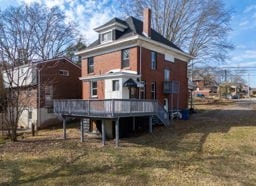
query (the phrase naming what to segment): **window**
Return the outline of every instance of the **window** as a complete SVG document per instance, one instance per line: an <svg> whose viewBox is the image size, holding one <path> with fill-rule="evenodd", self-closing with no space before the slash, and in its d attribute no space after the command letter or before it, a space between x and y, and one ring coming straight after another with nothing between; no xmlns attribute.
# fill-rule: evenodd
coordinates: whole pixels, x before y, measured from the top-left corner
<svg viewBox="0 0 256 186"><path fill-rule="evenodd" d="M112 31L111 31L101 34L101 42L103 43L109 41L113 40L112 39Z"/></svg>
<svg viewBox="0 0 256 186"><path fill-rule="evenodd" d="M32 117L32 111L29 111L28 114L28 119L30 119L31 121Z"/></svg>
<svg viewBox="0 0 256 186"><path fill-rule="evenodd" d="M59 70L59 75L64 76L69 76L69 71L67 70Z"/></svg>
<svg viewBox="0 0 256 186"><path fill-rule="evenodd" d="M97 81L92 81L91 84L91 97L97 97Z"/></svg>
<svg viewBox="0 0 256 186"><path fill-rule="evenodd" d="M121 66L123 67L121 68L129 67L129 49L125 49L123 50L122 51L121 55L122 61L121 59L122 63Z"/></svg>
<svg viewBox="0 0 256 186"><path fill-rule="evenodd" d="M45 106L48 107L52 107L53 105L53 86L45 86Z"/></svg>
<svg viewBox="0 0 256 186"><path fill-rule="evenodd" d="M151 99L156 99L156 82L154 81L152 82L151 83Z"/></svg>
<svg viewBox="0 0 256 186"><path fill-rule="evenodd" d="M151 51L151 68L152 70L156 70L157 68L157 53L153 51Z"/></svg>
<svg viewBox="0 0 256 186"><path fill-rule="evenodd" d="M166 81L170 81L170 70L168 69L164 69L164 80Z"/></svg>
<svg viewBox="0 0 256 186"><path fill-rule="evenodd" d="M119 91L119 80L113 80L112 83L112 91Z"/></svg>
<svg viewBox="0 0 256 186"><path fill-rule="evenodd" d="M87 70L88 68L88 74L91 73L95 72L94 71L94 61L93 57L89 57L88 60L88 65Z"/></svg>
<svg viewBox="0 0 256 186"><path fill-rule="evenodd" d="M145 81L141 81L141 84L143 84L143 87L140 87L140 99L145 99L146 98L145 95L145 89L146 91L145 85L146 87Z"/></svg>

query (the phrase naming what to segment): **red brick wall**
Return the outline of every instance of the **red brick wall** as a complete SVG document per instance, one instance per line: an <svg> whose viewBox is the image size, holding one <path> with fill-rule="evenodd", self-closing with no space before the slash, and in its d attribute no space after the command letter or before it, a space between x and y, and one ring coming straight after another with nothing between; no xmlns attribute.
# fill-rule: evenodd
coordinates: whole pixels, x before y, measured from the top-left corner
<svg viewBox="0 0 256 186"><path fill-rule="evenodd" d="M41 70L40 71L40 77L41 81L40 85L41 89L41 107L44 106L44 94L45 86L48 85L53 85L53 99L81 99L82 91L82 82L78 79L81 75L81 69L67 61L63 59L61 60L55 60L51 62L47 62L39 64L38 66ZM69 76L63 76L59 74L59 70L66 70L69 72Z"/></svg>
<svg viewBox="0 0 256 186"><path fill-rule="evenodd" d="M94 73L92 73L88 74L87 63L87 59L83 59L82 64L82 77L96 75L104 74L109 71L115 69L121 69L121 51L117 51L111 53L95 56L94 57ZM137 65L138 57L138 47L133 47L135 48L130 48L129 54L130 60L130 67L123 68L129 70L137 71L138 67ZM83 99L89 99L90 97L90 87L89 82L83 82ZM102 81L98 81L98 99L104 99L104 82Z"/></svg>
<svg viewBox="0 0 256 186"><path fill-rule="evenodd" d="M187 63L177 59L175 59L175 63L167 62L164 59L164 54L157 53L157 70L151 70L151 50L146 49L142 47L142 64L141 62L142 77L141 79L146 81L146 99L151 99L151 82L156 81L157 90L156 93L157 98L160 104L163 104L164 98L168 98L169 106L169 110L171 103L171 94L163 94L164 68L170 69L170 80L175 80L180 81L180 92L179 96L175 95L173 97L175 108L178 99L179 104L179 108L187 108L188 101L187 76ZM87 74L87 59L82 60L82 76L95 75L103 74L113 69L121 69L121 51L117 51L110 53L98 56L94 56L94 73L90 74ZM140 54L140 47L135 47L130 49L130 67L125 69L136 71L140 72L140 60L139 62ZM88 82L83 82L83 99L90 99L90 88ZM100 81L98 84L98 99L104 99L104 82Z"/></svg>
<svg viewBox="0 0 256 186"><path fill-rule="evenodd" d="M167 62L166 62L164 58L164 54L158 53L157 54L157 70L151 70L151 50L150 50L143 48L142 51L142 80L146 81L146 99L150 99L151 97L151 83L152 81L156 81L156 90L157 88L156 94L158 102L163 105L164 99L164 98L168 98L169 105L169 109L170 109L171 101L171 95L165 94L163 94L164 69L170 69L170 80L175 80L180 81L180 92L179 96L175 95L173 97L174 102L173 103L176 108L178 97L179 99L179 107L182 108L187 108L188 101L187 98L188 94L187 83L187 63L179 60L175 58L175 63Z"/></svg>

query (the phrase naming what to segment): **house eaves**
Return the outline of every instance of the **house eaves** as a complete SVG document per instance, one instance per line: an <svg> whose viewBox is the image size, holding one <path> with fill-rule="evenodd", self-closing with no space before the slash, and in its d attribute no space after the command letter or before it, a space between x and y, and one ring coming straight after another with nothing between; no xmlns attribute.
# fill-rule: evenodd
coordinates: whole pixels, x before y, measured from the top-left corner
<svg viewBox="0 0 256 186"><path fill-rule="evenodd" d="M114 41L110 43L99 45L95 47L86 49L75 53L76 55L80 55L84 57L89 57L97 55L101 55L107 53L134 46L139 46L144 47L151 50L156 50L156 51L164 54L166 53L170 53L176 57L174 58L180 59L187 62L192 59L194 58L194 57L184 52L166 45L146 37L141 36L136 34L136 35L126 38Z"/></svg>

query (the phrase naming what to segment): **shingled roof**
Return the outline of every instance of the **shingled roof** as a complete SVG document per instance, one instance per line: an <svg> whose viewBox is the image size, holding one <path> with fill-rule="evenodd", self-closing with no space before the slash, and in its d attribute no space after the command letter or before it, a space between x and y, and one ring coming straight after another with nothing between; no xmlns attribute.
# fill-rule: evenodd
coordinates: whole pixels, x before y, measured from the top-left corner
<svg viewBox="0 0 256 186"><path fill-rule="evenodd" d="M104 27L111 24L118 23L122 24L128 27L118 38L116 38L117 40L127 38L134 35L139 35L145 37L146 37L143 33L143 22L131 16L132 17L128 17L126 20L122 20L118 18L114 18L109 21L103 25L100 25L102 26L95 28L98 29ZM182 50L170 41L164 37L159 33L153 29L151 27L151 36L150 38L155 41L159 42L168 46L176 49L182 51ZM100 45L100 42L99 37L98 39L88 46L87 48L92 48L98 46L96 45Z"/></svg>

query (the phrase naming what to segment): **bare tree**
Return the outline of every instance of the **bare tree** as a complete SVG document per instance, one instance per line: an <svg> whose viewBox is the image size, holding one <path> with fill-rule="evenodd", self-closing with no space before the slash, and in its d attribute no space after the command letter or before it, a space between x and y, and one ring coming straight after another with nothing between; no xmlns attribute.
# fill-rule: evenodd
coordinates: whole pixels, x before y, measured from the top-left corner
<svg viewBox="0 0 256 186"><path fill-rule="evenodd" d="M3 109L3 113L6 126L5 126L12 141L17 141L17 128L19 119L23 111L27 109L32 103L30 97L36 92L30 91L37 82L37 75L31 61L36 60L40 61L57 57L63 54L65 50L75 39L75 32L72 25L64 23L64 15L59 9L55 7L51 9L46 8L45 5L33 4L30 6L23 5L18 7L10 7L0 13L0 61L2 69L3 79L6 90L5 99L1 103Z"/></svg>
<svg viewBox="0 0 256 186"><path fill-rule="evenodd" d="M152 22L153 28L175 44L193 56L196 56L192 63L209 63L224 62L227 57L228 50L232 49L234 47L227 40L227 35L231 29L229 24L231 16L229 11L225 10L222 0L149 0L137 0L125 1L123 0L121 5L127 14L141 18L143 8L148 7L152 8Z"/></svg>

